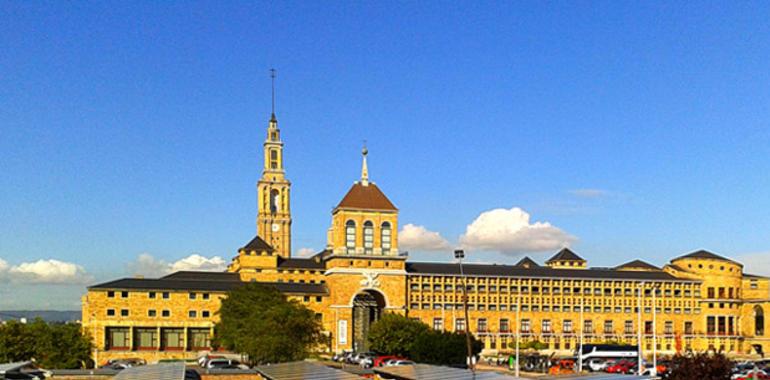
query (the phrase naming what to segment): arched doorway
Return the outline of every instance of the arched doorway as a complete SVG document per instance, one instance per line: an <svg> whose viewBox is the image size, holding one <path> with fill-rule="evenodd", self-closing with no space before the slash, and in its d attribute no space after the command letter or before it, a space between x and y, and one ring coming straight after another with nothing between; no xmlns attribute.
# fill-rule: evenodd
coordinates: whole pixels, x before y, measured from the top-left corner
<svg viewBox="0 0 770 380"><path fill-rule="evenodd" d="M758 305L754 307L755 336L764 336L764 317L763 308Z"/></svg>
<svg viewBox="0 0 770 380"><path fill-rule="evenodd" d="M368 345L367 338L369 329L372 324L379 319L386 304L384 297L380 292L373 290L364 290L356 295L353 300L353 349L358 352L368 351Z"/></svg>

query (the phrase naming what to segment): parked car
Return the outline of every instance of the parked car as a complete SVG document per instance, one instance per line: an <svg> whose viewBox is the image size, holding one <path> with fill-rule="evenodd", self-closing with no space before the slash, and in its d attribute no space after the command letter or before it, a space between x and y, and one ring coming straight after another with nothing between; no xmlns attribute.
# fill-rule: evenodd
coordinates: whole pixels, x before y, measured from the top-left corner
<svg viewBox="0 0 770 380"><path fill-rule="evenodd" d="M636 366L636 361L625 360L620 360L606 368L606 373L617 373L622 374L631 373L630 370Z"/></svg>
<svg viewBox="0 0 770 380"><path fill-rule="evenodd" d="M202 380L200 374L196 371L192 369L186 369L185 371L185 375L184 380Z"/></svg>
<svg viewBox="0 0 770 380"><path fill-rule="evenodd" d="M221 359L225 358L225 357L221 355L217 355L207 354L198 358L197 361L200 367L205 368L210 360L215 359Z"/></svg>
<svg viewBox="0 0 770 380"><path fill-rule="evenodd" d="M146 361L144 359L136 358L127 358L125 359L111 359L103 366L100 368L106 368L118 370L122 370L128 368L139 366L146 365Z"/></svg>
<svg viewBox="0 0 770 380"><path fill-rule="evenodd" d="M393 355L386 355L382 356L379 356L374 360L373 365L375 367L381 367L386 365L388 361L393 360L406 360L405 358L401 358L397 356Z"/></svg>
<svg viewBox="0 0 770 380"><path fill-rule="evenodd" d="M415 362L408 360L395 360L392 365L393 366L400 366L415 365Z"/></svg>
<svg viewBox="0 0 770 380"><path fill-rule="evenodd" d="M211 369L248 369L249 367L243 364L236 360L228 359L224 358L218 359L212 359L207 363L206 368Z"/></svg>
<svg viewBox="0 0 770 380"><path fill-rule="evenodd" d="M51 372L40 368L34 363L30 361L25 362L19 362L6 368L4 372L0 374L0 379L27 380L43 380L52 376Z"/></svg>
<svg viewBox="0 0 770 380"><path fill-rule="evenodd" d="M770 379L768 373L763 370L759 369L754 369L752 368L733 375L731 376L731 380L765 380Z"/></svg>
<svg viewBox="0 0 770 380"><path fill-rule="evenodd" d="M592 358L587 361L585 366L592 372L599 372L605 370L609 364L614 363L606 359L600 358Z"/></svg>
<svg viewBox="0 0 770 380"><path fill-rule="evenodd" d="M377 355L372 352L362 352L360 353L356 353L349 357L348 362L351 364L358 364L360 365L362 360L369 357L373 359Z"/></svg>

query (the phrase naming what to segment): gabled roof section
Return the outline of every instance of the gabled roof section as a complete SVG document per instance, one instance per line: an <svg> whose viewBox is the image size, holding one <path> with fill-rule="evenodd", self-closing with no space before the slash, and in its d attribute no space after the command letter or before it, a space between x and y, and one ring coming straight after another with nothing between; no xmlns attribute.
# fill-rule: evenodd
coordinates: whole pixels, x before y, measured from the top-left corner
<svg viewBox="0 0 770 380"><path fill-rule="evenodd" d="M540 265L538 264L528 256L526 256L514 265L517 267L530 268L539 267Z"/></svg>
<svg viewBox="0 0 770 380"><path fill-rule="evenodd" d="M160 278L167 280L181 280L204 281L234 281L239 280L239 274L232 272L222 272L200 271L178 271Z"/></svg>
<svg viewBox="0 0 770 380"><path fill-rule="evenodd" d="M577 255L577 254L568 248L564 248L561 250L548 260L547 259L546 263L557 261L578 261L585 262L585 260Z"/></svg>
<svg viewBox="0 0 770 380"><path fill-rule="evenodd" d="M280 268L286 268L307 269L316 270L325 268L325 264L318 255L308 258L296 258L280 259L278 266Z"/></svg>
<svg viewBox="0 0 770 380"><path fill-rule="evenodd" d="M672 262L681 259L689 258L706 259L710 259L717 260L726 261L738 264L741 264L731 259L713 253L706 250L699 250L697 251L683 255L673 259Z"/></svg>
<svg viewBox="0 0 770 380"><path fill-rule="evenodd" d="M260 237L257 235L248 243L240 249L247 251L254 251L259 252L263 251L274 252L273 246L271 246Z"/></svg>
<svg viewBox="0 0 770 380"><path fill-rule="evenodd" d="M613 269L619 270L628 269L635 269L656 270L661 270L661 268L655 266L644 261L638 259L619 265Z"/></svg>
<svg viewBox="0 0 770 380"><path fill-rule="evenodd" d="M335 209L350 209L373 210L394 211L398 210L382 191L378 188L376 184L369 182L366 186L357 181L350 189L340 202Z"/></svg>

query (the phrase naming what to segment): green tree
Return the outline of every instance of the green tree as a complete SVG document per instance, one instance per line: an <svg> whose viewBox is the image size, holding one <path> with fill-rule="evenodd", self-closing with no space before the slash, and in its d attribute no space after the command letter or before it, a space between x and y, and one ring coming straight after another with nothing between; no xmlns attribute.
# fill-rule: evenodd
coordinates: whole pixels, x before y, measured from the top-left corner
<svg viewBox="0 0 770 380"><path fill-rule="evenodd" d="M47 323L39 318L28 324L23 324L15 321L11 321L4 325L0 326L0 362L25 361L35 359L43 368L70 369L84 368L90 360L92 345L90 336L84 335L79 324L73 324Z"/></svg>
<svg viewBox="0 0 770 380"><path fill-rule="evenodd" d="M379 354L409 356L416 338L421 335L430 331L429 326L417 320L413 320L398 314L386 313L379 320L372 324L369 330L368 337L369 346L371 350Z"/></svg>
<svg viewBox="0 0 770 380"><path fill-rule="evenodd" d="M252 365L300 360L307 357L310 351L322 343L321 325L313 312L295 301L289 301L276 288L255 283L248 283L229 292L223 301L219 312L220 321L215 328L215 344L235 352L247 354Z"/></svg>
<svg viewBox="0 0 770 380"><path fill-rule="evenodd" d="M721 380L730 378L733 364L726 356L721 353L712 354L702 353L698 353L690 355L677 355L673 357L671 365L671 371L662 377L667 380Z"/></svg>
<svg viewBox="0 0 770 380"><path fill-rule="evenodd" d="M467 345L465 333L429 330L415 337L411 352L409 353L409 357L417 362L429 364L442 365L450 365L465 364L467 355ZM483 346L482 342L472 337L472 353L474 356L481 352Z"/></svg>
<svg viewBox="0 0 770 380"><path fill-rule="evenodd" d="M544 350L548 348L548 345L537 340L532 340L520 346L520 349L525 349Z"/></svg>

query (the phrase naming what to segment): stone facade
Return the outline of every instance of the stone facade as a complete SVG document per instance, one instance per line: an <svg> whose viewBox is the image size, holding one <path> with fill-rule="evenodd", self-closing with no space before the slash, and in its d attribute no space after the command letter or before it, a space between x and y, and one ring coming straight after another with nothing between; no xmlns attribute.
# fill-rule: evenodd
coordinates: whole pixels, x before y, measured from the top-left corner
<svg viewBox="0 0 770 380"><path fill-rule="evenodd" d="M83 299L83 332L94 335L99 363L112 358L140 357L150 361L174 358L193 358L209 348L219 306L228 289L251 280L275 286L316 313L329 340L321 350L332 352L365 348L366 327L387 311L418 319L438 330L460 331L466 328L485 342L485 353L511 352L515 340L545 342L549 351L566 354L575 350L581 340L585 343L616 342L635 344L642 338L642 349L667 354L689 350L720 349L735 355L770 351L770 337L764 315L770 308L770 278L746 274L742 264L703 250L675 258L661 268L637 260L612 268L590 268L587 261L566 248L542 265L527 258L514 265L465 265L462 277L457 264L409 262L398 250L398 210L369 178L365 149L361 176L333 211L326 249L310 258L291 258L289 183L284 177L282 144L273 116L265 145L265 168L258 186L257 236L238 251L226 273L180 272L158 279L123 279L90 287ZM467 286L470 321L463 320L462 286Z"/></svg>

